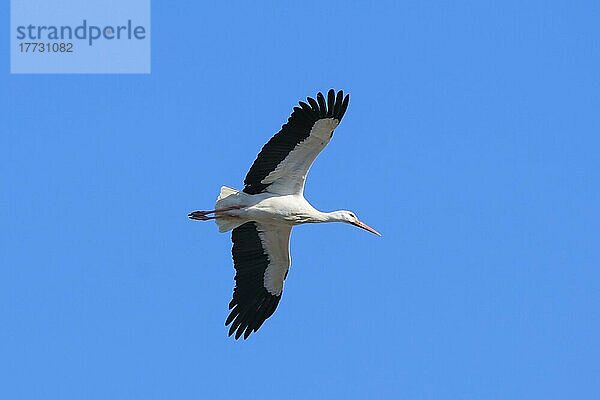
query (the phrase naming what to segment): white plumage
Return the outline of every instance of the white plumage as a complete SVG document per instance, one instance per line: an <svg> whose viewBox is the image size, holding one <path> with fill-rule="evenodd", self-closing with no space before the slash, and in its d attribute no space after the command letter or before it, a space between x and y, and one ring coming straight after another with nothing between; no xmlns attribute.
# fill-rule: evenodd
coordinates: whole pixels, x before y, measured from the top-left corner
<svg viewBox="0 0 600 400"><path fill-rule="evenodd" d="M245 339L260 327L265 320L273 314L280 300L290 264L289 239L293 226L306 223L341 222L352 224L379 235L377 231L362 222L350 211L321 212L310 205L303 195L306 177L313 162L330 140L334 130L339 124L348 106L349 96L340 91L329 90L326 105L324 95L317 93L317 99L307 98L308 103L300 102L282 129L264 146L244 180L245 186L242 191L223 186L216 202L215 209L210 211L196 211L189 214L190 218L197 220L215 219L220 232L232 231L234 266L236 270L236 285L230 306L231 312L225 324L231 324L229 335L235 334L236 339L243 335Z"/></svg>

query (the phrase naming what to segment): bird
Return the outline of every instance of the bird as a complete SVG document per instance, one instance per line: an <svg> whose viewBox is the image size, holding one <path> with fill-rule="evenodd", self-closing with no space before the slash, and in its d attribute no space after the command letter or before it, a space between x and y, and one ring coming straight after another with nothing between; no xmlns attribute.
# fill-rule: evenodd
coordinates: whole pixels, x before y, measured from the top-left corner
<svg viewBox="0 0 600 400"><path fill-rule="evenodd" d="M310 168L316 158L329 142L347 110L349 102L349 95L329 89L326 100L322 93L318 92L315 99L308 96L306 102L300 101L285 124L262 148L246 176L242 191L222 185L213 211L195 211L188 214L189 219L204 221L215 220L220 232L231 232L233 262L235 270L235 286L225 326L229 326L228 336L235 334L236 341L242 336L246 339L260 328L265 321L273 315L281 299L284 285L291 263L289 247L291 230L295 225L310 223L341 222L354 225L379 236L379 232L360 220L352 211L344 210L329 212L318 211L304 197L305 181Z"/></svg>

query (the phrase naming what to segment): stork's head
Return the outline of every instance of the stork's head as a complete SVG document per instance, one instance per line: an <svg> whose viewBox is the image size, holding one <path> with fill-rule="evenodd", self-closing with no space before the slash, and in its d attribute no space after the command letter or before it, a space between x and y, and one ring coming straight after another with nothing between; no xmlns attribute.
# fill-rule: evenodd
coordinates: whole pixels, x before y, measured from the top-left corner
<svg viewBox="0 0 600 400"><path fill-rule="evenodd" d="M351 211L346 210L342 210L338 212L339 216L341 222L345 222L356 226L366 230L379 236L383 236L380 233L363 222L359 220L355 214Z"/></svg>

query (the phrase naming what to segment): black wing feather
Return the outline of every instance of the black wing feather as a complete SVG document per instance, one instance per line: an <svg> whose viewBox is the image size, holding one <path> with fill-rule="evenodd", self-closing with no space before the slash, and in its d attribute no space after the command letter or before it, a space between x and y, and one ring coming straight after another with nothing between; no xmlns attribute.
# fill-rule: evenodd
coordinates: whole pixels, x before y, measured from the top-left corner
<svg viewBox="0 0 600 400"><path fill-rule="evenodd" d="M349 95L343 96L343 91L338 91L336 97L335 92L332 88L327 94L327 106L322 92L317 93L317 100L309 97L306 102L299 101L300 107L294 107L293 111L286 124L282 126L281 130L264 145L246 176L244 182L245 186L243 192L250 194L257 194L263 192L269 185L260 182L273 171L298 144L307 139L315 122L322 118L336 118L340 123L348 105Z"/></svg>
<svg viewBox="0 0 600 400"><path fill-rule="evenodd" d="M316 100L307 96L307 100L311 107L313 112L315 112L319 115L320 115L319 106Z"/></svg>
<svg viewBox="0 0 600 400"><path fill-rule="evenodd" d="M333 90L329 90L328 95L328 101L327 99L328 105L328 116L331 116L333 113L335 98L335 94Z"/></svg>
<svg viewBox="0 0 600 400"><path fill-rule="evenodd" d="M325 117L327 112L327 108L325 104L325 100L322 93L320 91L317 95L317 99L319 107L320 115L320 117Z"/></svg>

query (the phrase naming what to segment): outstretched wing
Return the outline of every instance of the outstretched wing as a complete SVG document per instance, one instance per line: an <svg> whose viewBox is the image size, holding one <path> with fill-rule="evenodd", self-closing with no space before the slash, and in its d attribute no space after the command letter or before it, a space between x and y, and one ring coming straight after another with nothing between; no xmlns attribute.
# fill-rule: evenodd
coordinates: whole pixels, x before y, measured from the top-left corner
<svg viewBox="0 0 600 400"><path fill-rule="evenodd" d="M320 91L315 98L307 98L308 103L300 102L300 107L295 107L287 123L282 126L281 130L264 145L249 171L244 181L245 186L243 191L249 194L256 194L266 191L282 195L299 194L303 192L306 176L310 167L318 155L329 142L334 130L340 123L348 107L349 95L344 96L342 91L338 91L336 95L333 89L328 91L327 102Z"/></svg>
<svg viewBox="0 0 600 400"><path fill-rule="evenodd" d="M235 279L236 284L233 294L233 298L229 305L230 313L226 321L226 326L231 324L229 331L230 336L235 332L236 340L243 334L245 339L253 332L257 331L266 319L273 314L281 298L284 282L290 265L289 240L292 226L284 226L266 225L255 222L247 222L232 231L232 254L236 272Z"/></svg>

